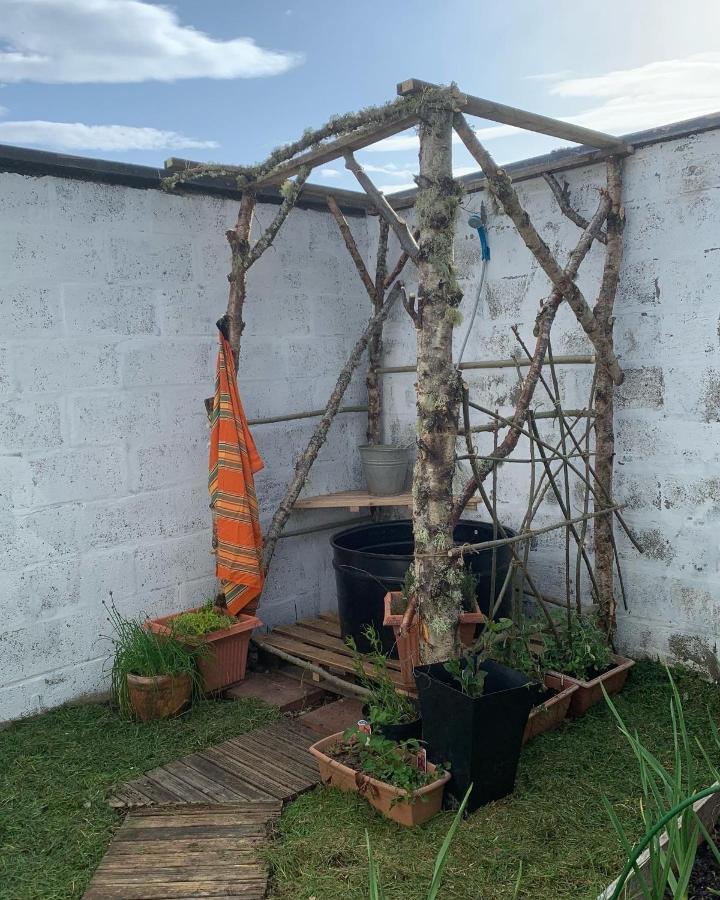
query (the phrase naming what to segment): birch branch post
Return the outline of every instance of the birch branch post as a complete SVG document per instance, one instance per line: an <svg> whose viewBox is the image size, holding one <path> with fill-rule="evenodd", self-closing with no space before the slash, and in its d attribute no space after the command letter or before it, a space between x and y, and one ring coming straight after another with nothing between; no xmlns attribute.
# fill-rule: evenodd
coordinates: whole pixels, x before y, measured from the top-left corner
<svg viewBox="0 0 720 900"><path fill-rule="evenodd" d="M278 539L292 511L293 506L301 491L314 460L325 441L331 424L335 416L352 377L373 335L382 325L403 288L399 281L391 291L380 310L372 316L365 330L356 343L338 378L334 389L326 405L324 413L313 433L308 445L296 464L294 475L274 515L265 537L263 552L263 569L267 571L273 556Z"/></svg>
<svg viewBox="0 0 720 900"><path fill-rule="evenodd" d="M420 272L416 324L417 347L417 451L412 487L415 552L414 578L418 607L421 661L428 663L445 660L455 656L458 645L457 627L462 606L462 568L450 558L428 552L450 549L453 545L452 492L459 409L462 393L461 376L452 359L452 336L462 295L453 268L454 228L461 190L452 173L452 108L448 101L434 100L423 106L421 112L418 193L416 208L420 230L418 266Z"/></svg>
<svg viewBox="0 0 720 900"><path fill-rule="evenodd" d="M613 353L613 311L623 250L624 211L622 203L622 163L615 157L607 160L607 189L612 203L607 225L608 241L602 282L593 314L603 335L603 353L598 356L595 372L595 476L602 489L602 496L594 495L594 508L597 513L612 505L614 453L614 386L608 361ZM614 591L613 562L614 537L612 516L602 516L596 522L594 530L594 551L601 625L609 636L614 632L616 618L616 603Z"/></svg>
<svg viewBox="0 0 720 900"><path fill-rule="evenodd" d="M352 152L344 153L346 168L352 172L365 191L372 200L378 213L394 230L403 249L412 260L417 261L419 257L419 247L408 227L406 222L399 216L355 159Z"/></svg>
<svg viewBox="0 0 720 900"><path fill-rule="evenodd" d="M368 367L366 382L368 411L366 437L368 444L375 445L382 443L381 415L382 411L382 380L377 372L382 360L383 345L381 328L371 338L368 350ZM381 219L379 229L375 276L375 295L371 298L374 312L378 312L384 301L386 291L385 284L389 230L389 224Z"/></svg>
<svg viewBox="0 0 720 900"><path fill-rule="evenodd" d="M546 173L542 176L550 188L555 198L562 213L582 230L586 229L588 225L588 221L571 205L569 195L569 186L566 181L562 187L552 173ZM597 234L597 240L603 244L607 244L607 233L602 231Z"/></svg>

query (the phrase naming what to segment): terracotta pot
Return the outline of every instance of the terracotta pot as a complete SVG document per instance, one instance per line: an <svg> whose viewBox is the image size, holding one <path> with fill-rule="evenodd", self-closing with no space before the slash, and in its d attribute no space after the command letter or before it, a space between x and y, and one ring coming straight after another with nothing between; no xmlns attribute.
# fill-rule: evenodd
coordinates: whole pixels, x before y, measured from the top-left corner
<svg viewBox="0 0 720 900"><path fill-rule="evenodd" d="M255 616L242 613L236 616L228 615L229 627L197 638L191 638L186 641L187 645L193 647L203 645L208 649L198 657L198 666L203 682L203 688L206 693L222 690L244 679L245 675L249 645L252 629L262 625L261 620ZM146 625L155 633L171 634L170 622L181 613L176 613L171 615L147 621ZM188 612L197 612L200 608L189 609Z"/></svg>
<svg viewBox="0 0 720 900"><path fill-rule="evenodd" d="M184 674L147 677L128 674L127 679L129 698L136 717L142 722L172 717L182 710L191 698L192 682L189 672Z"/></svg>
<svg viewBox="0 0 720 900"><path fill-rule="evenodd" d="M565 674L554 672L549 673L560 679L560 684L564 686L568 684L576 685L577 689L572 696L568 712L569 717L578 717L582 715L591 707L604 700L601 685L603 685L608 695L615 695L623 689L630 669L634 664L634 660L613 654L613 667L590 681L581 680Z"/></svg>
<svg viewBox="0 0 720 900"><path fill-rule="evenodd" d="M579 689L576 684L563 683L561 676L549 673L544 676L545 687L557 691L548 701L533 708L530 713L523 737L523 744L540 734L557 729L566 717L574 694Z"/></svg>
<svg viewBox="0 0 720 900"><path fill-rule="evenodd" d="M405 636L401 636L400 629L404 613L396 614L392 612L393 602L399 601L402 596L402 592L388 592L384 597L385 611L383 623L386 627L392 627L396 642L404 687L415 693L414 668L420 664L419 643L419 630L416 617L411 623ZM477 625L485 622L487 617L481 612L475 613L462 613L460 617L459 634L460 640L463 645L470 646L473 642Z"/></svg>
<svg viewBox="0 0 720 900"><path fill-rule="evenodd" d="M414 793L414 802L408 802L406 791L362 774L327 755L325 751L342 740L343 733L339 732L314 743L308 750L318 760L321 780L324 784L336 787L345 792L356 792L362 794L372 806L386 817L401 825L412 827L426 822L441 809L445 785L451 776L448 771L429 784ZM428 772L433 773L436 767L428 762Z"/></svg>

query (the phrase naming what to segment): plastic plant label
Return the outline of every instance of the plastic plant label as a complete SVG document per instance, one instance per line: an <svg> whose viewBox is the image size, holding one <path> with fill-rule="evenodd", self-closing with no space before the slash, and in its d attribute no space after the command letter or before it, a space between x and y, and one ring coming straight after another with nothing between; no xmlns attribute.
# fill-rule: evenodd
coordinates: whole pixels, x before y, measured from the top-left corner
<svg viewBox="0 0 720 900"><path fill-rule="evenodd" d="M357 727L359 732L369 737L372 733L372 729L371 724L366 720L362 719L357 721ZM369 744L369 740L367 740L365 745Z"/></svg>
<svg viewBox="0 0 720 900"><path fill-rule="evenodd" d="M419 771L423 773L427 773L427 752L425 748L421 748L418 752L417 757L417 767Z"/></svg>

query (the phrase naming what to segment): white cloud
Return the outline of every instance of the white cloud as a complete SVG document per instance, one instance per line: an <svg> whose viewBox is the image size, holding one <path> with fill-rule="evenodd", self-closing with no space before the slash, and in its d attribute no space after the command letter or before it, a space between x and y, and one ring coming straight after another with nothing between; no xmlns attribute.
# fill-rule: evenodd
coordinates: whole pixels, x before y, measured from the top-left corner
<svg viewBox="0 0 720 900"><path fill-rule="evenodd" d="M329 178L335 178L339 177L342 173L338 170L333 168L322 168L320 171L320 175Z"/></svg>
<svg viewBox="0 0 720 900"><path fill-rule="evenodd" d="M168 81L200 77L222 79L259 77L280 74L303 61L302 55L262 49L246 36L220 41L190 26L181 24L175 12L166 6L134 0L0 0L0 80L7 82L34 81L46 83L125 83L151 80Z"/></svg>
<svg viewBox="0 0 720 900"><path fill-rule="evenodd" d="M564 98L590 98L597 101L579 113L555 117L567 122L615 134L624 134L691 118L720 110L720 53L694 54L681 59L659 61L631 69L612 71L599 76L570 78L563 72L526 77L549 82L549 94ZM389 137L366 149L372 152L399 152L416 151L419 145L417 135L408 133ZM523 130L507 125L498 124L474 129L480 141L492 141L517 135Z"/></svg>
<svg viewBox="0 0 720 900"><path fill-rule="evenodd" d="M631 69L612 71L599 76L561 79L550 88L550 93L560 97L575 98L595 98L599 103L576 115L566 117L566 121L585 126L616 133L626 133L683 120L720 110L720 53L692 54L685 58L655 62Z"/></svg>
<svg viewBox="0 0 720 900"><path fill-rule="evenodd" d="M37 121L0 121L0 143L31 145L63 150L97 150L110 151L188 149L193 148L210 148L218 146L217 142L192 139L176 132L151 128L116 125L88 125L81 123L66 123L35 120Z"/></svg>

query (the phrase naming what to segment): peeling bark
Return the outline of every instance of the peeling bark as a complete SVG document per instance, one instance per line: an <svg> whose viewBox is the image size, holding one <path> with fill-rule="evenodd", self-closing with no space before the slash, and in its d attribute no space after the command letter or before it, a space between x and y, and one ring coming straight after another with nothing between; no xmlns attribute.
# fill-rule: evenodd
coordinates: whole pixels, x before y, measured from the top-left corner
<svg viewBox="0 0 720 900"><path fill-rule="evenodd" d="M416 327L417 341L417 456L413 477L413 520L415 547L414 575L420 627L420 655L424 662L443 661L457 654L457 626L462 605L460 586L462 562L448 558L447 552L453 545L453 530L450 522L459 406L462 394L462 380L452 360L452 335L462 294L457 284L453 268L454 227L460 191L452 176L452 112L446 103L432 102L424 106L421 113L418 194L416 206L420 231L418 264L420 273Z"/></svg>
<svg viewBox="0 0 720 900"><path fill-rule="evenodd" d="M602 331L606 345L612 353L613 339L613 309L618 283L623 250L624 210L622 204L622 164L616 157L607 161L607 189L612 203L607 225L608 239L604 271L594 315ZM595 409L595 476L602 490L594 499L594 508L597 513L613 505L614 431L614 385L605 355L596 362ZM611 637L615 627L616 613L613 572L614 552L613 516L598 516L594 530L594 553L601 626Z"/></svg>

